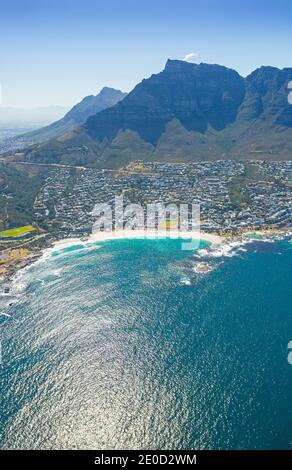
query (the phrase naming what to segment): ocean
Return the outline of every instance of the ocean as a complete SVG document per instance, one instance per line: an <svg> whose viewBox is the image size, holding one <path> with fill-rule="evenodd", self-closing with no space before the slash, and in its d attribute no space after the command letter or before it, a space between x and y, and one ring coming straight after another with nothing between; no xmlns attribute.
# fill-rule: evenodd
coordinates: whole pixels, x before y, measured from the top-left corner
<svg viewBox="0 0 292 470"><path fill-rule="evenodd" d="M1 396L0 447L6 449L292 449L292 366L288 361L288 343L292 338L292 293L291 284L292 244L287 240L274 242L252 241L245 245L212 252L210 247L202 246L196 256L181 250L181 240L114 240L89 246L79 245L55 250L16 277L10 296L0 296L0 323L2 362L0 370ZM206 258L214 269L203 275L194 271L194 263Z"/></svg>

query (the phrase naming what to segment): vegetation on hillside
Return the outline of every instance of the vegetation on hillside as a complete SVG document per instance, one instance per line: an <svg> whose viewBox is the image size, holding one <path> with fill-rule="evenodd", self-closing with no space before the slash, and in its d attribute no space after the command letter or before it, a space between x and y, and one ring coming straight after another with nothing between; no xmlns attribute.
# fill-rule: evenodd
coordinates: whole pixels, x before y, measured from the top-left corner
<svg viewBox="0 0 292 470"><path fill-rule="evenodd" d="M0 230L4 231L13 228L31 225L33 212L33 204L36 196L50 169L49 167L41 166L22 165L15 163L8 163L0 162Z"/></svg>

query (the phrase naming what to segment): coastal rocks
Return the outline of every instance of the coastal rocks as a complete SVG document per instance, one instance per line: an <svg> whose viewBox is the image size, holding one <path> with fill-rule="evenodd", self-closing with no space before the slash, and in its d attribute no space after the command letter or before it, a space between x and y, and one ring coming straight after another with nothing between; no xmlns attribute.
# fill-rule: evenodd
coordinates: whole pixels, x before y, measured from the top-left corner
<svg viewBox="0 0 292 470"><path fill-rule="evenodd" d="M197 263L194 267L194 270L196 273L203 274L207 273L213 270L214 268L209 263L205 262L199 262L201 263Z"/></svg>
<svg viewBox="0 0 292 470"><path fill-rule="evenodd" d="M11 281L19 270L24 268L28 266L37 260L42 254L42 250L32 251L30 253L28 249L15 249L10 251L6 261L1 264L1 269L0 273L2 281Z"/></svg>

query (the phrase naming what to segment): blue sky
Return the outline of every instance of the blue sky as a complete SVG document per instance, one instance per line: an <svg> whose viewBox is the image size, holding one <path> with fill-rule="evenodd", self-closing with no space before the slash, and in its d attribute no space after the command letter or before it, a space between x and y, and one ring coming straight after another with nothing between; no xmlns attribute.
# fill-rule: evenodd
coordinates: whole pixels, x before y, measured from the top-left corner
<svg viewBox="0 0 292 470"><path fill-rule="evenodd" d="M167 58L183 59L185 55L194 52L198 54L194 61L199 62L217 63L234 68L244 75L261 65L292 66L292 5L290 0L127 0L0 0L0 81L2 85L2 106L24 107L50 105L72 105L86 95L95 94L104 86L111 86L127 91L144 78L163 69Z"/></svg>

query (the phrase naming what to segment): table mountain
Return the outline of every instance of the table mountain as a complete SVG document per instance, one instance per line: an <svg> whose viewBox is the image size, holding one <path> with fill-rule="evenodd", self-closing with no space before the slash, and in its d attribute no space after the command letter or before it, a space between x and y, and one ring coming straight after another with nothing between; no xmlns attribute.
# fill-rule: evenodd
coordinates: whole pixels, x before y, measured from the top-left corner
<svg viewBox="0 0 292 470"><path fill-rule="evenodd" d="M140 159L160 161L188 161L231 158L256 158L289 159L292 153L292 106L288 104L288 84L292 77L292 67L281 70L274 67L261 67L244 79L235 71L220 65L196 64L175 60L168 60L165 69L138 84L125 98L114 106L89 117L85 123L76 130L72 131L49 143L29 149L25 157L32 161L72 163L114 168L120 167L130 161Z"/></svg>

